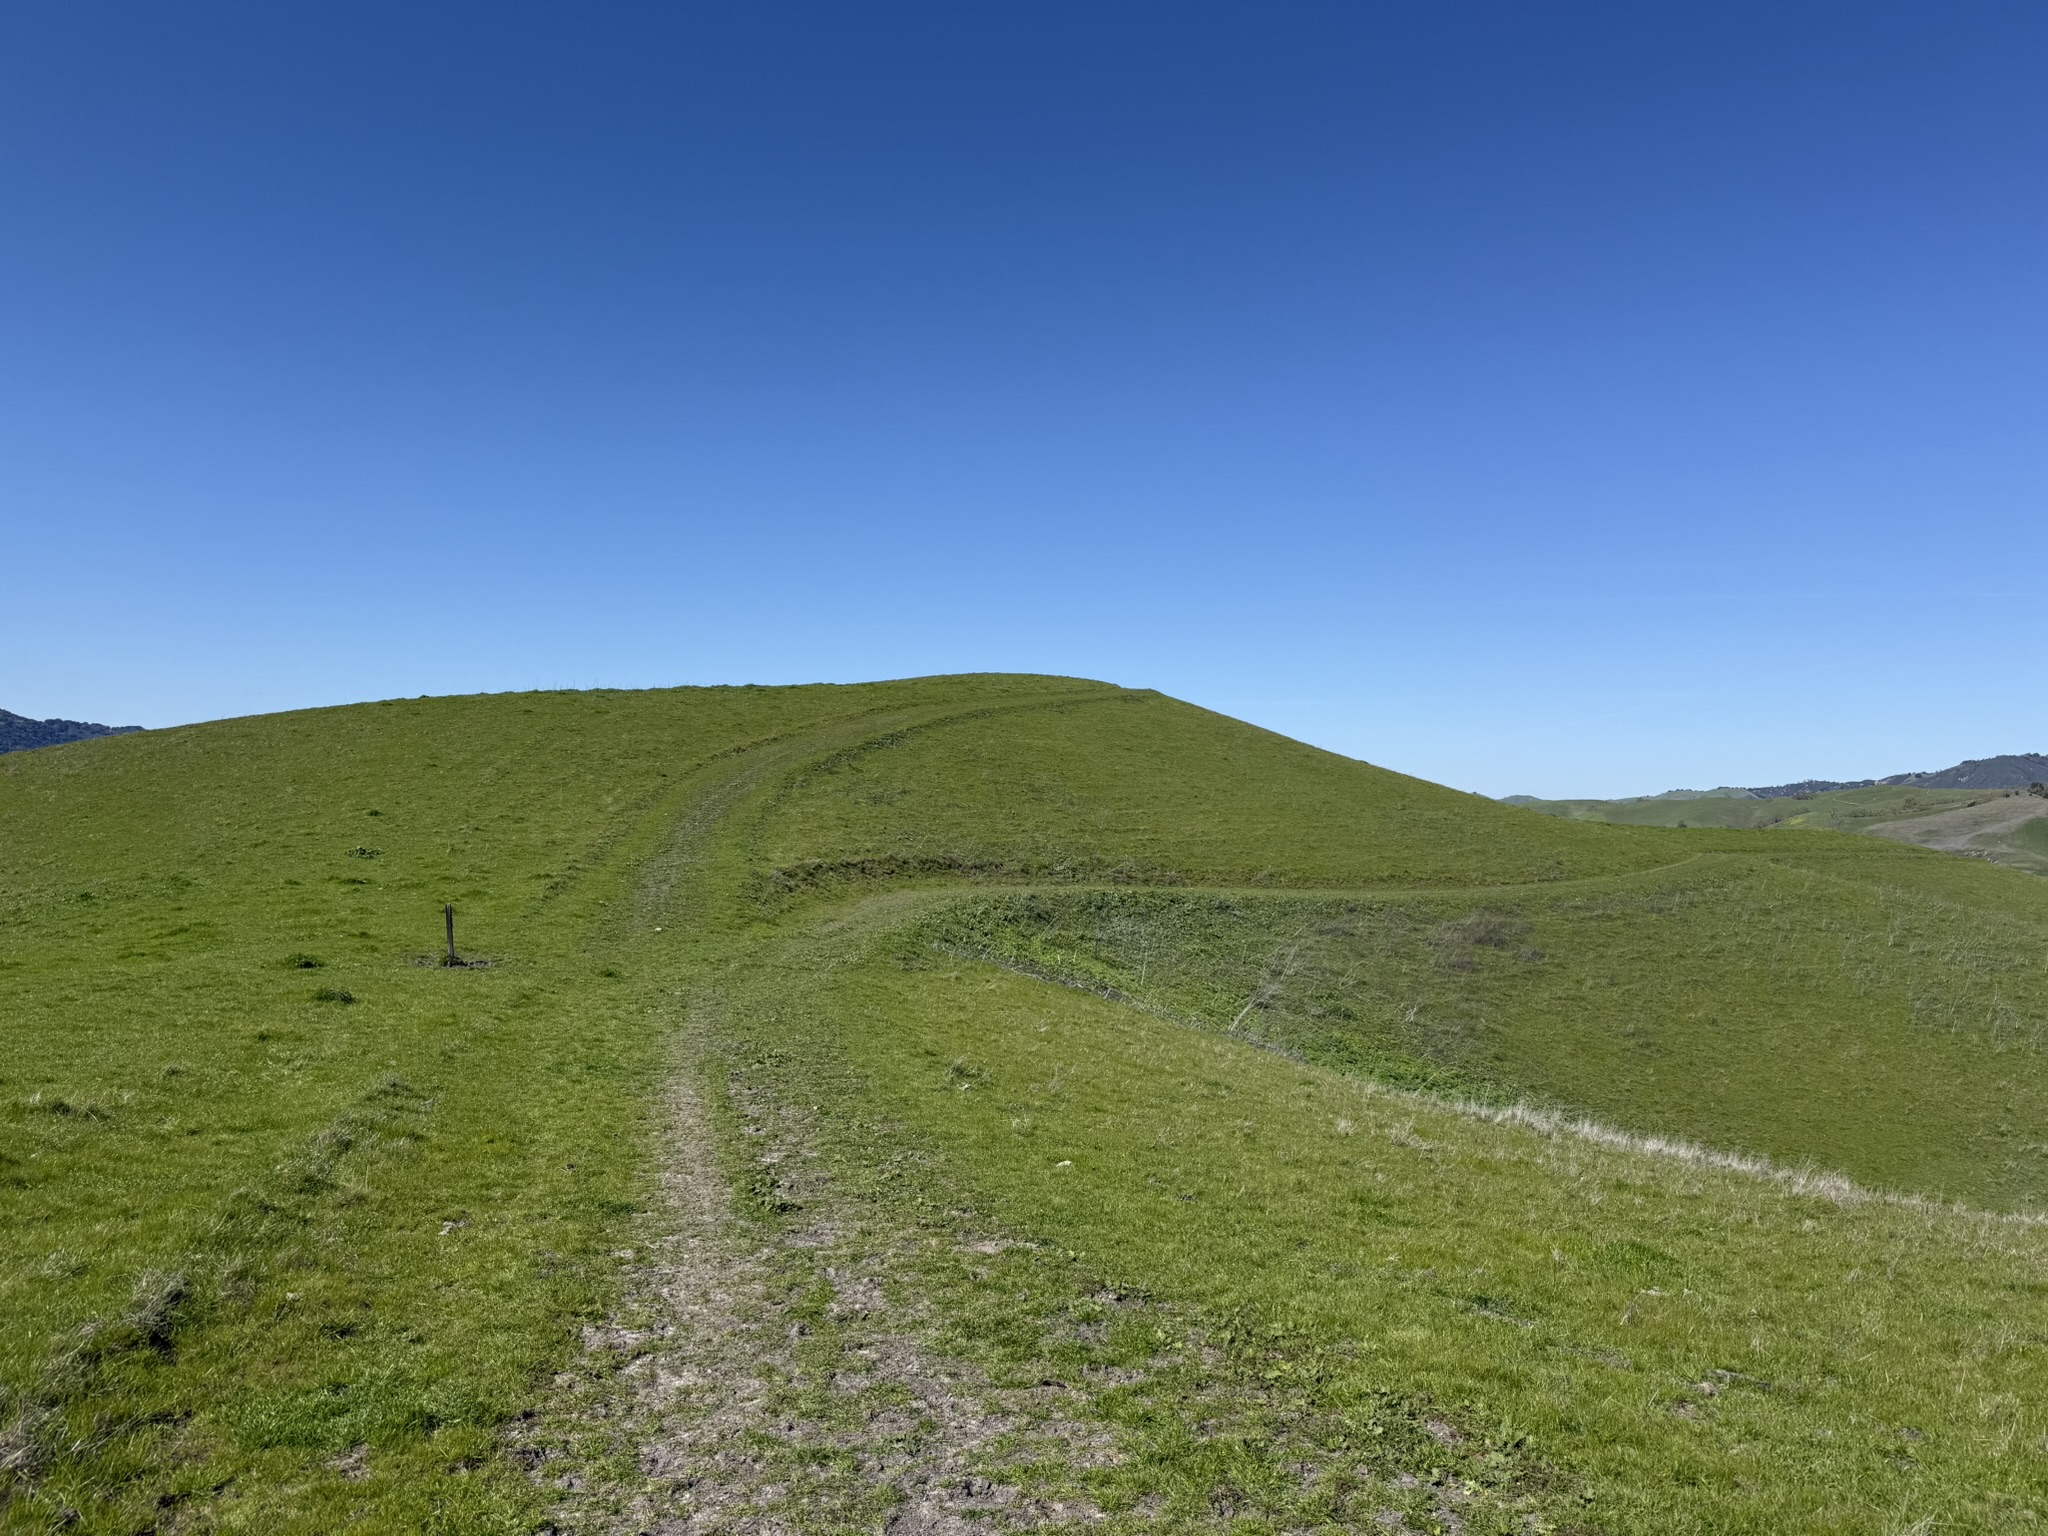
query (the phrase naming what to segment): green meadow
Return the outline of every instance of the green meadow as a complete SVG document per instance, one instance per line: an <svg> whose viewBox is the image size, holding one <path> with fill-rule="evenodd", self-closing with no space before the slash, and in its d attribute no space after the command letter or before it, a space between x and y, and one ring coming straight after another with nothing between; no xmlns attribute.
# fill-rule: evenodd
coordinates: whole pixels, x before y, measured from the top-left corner
<svg viewBox="0 0 2048 1536"><path fill-rule="evenodd" d="M1111 1528L1118 1531L1999 1532L2034 1528L2048 1507L2048 1235L2034 1214L2048 1202L2048 883L2008 867L1821 827L1621 825L1501 805L1325 753L1155 694L1062 678L975 676L868 685L424 698L197 726L0 756L0 1530L489 1532ZM439 964L447 902L465 965Z"/></svg>

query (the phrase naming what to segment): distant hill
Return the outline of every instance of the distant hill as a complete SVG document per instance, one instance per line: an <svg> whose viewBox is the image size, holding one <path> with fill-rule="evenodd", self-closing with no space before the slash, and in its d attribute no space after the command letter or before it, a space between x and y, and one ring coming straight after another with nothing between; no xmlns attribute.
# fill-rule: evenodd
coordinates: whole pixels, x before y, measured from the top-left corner
<svg viewBox="0 0 2048 1536"><path fill-rule="evenodd" d="M0 709L0 753L19 751L104 736L138 732L143 728L134 726L111 727L101 724L60 719L35 720Z"/></svg>
<svg viewBox="0 0 2048 1536"><path fill-rule="evenodd" d="M1841 790L1868 788L1881 784L1888 785L1908 782L1914 777L1909 775L1880 780L1844 781L1825 781L1813 779L1772 786L1751 787L1747 792L1749 798L1762 799L1799 798Z"/></svg>
<svg viewBox="0 0 2048 1536"><path fill-rule="evenodd" d="M1886 780L1832 788L1824 780L1730 794L1680 794L1616 800L1543 801L1520 796L1513 802L1544 814L1573 820L1680 829L1798 829L1860 832L1980 859L2048 877L2048 791L2027 793L2031 786L2048 784L2048 757L2013 755L1961 764L1938 773L1898 775Z"/></svg>
<svg viewBox="0 0 2048 1536"><path fill-rule="evenodd" d="M1653 800L1668 801L1712 799L1743 799L1758 798L1761 792L1730 786L1724 786L1709 790L1673 790L1644 798Z"/></svg>
<svg viewBox="0 0 2048 1536"><path fill-rule="evenodd" d="M1803 798L1840 791L1899 786L1918 788L1972 790L2026 788L2037 783L2048 783L2048 754L2009 754L1981 760L1967 760L1947 769L1855 781L1828 781L1813 779L1771 786L1723 787L1710 790L1673 789L1660 794L1623 797L1607 801L1544 801L1540 796L1516 795L1502 797L1502 803L1523 806L1574 804L1624 805L1709 799L1760 800Z"/></svg>
<svg viewBox="0 0 2048 1536"><path fill-rule="evenodd" d="M1932 788L1982 789L1987 788L2023 788L2035 783L2048 782L2048 754L2017 754L1978 760L1967 760L1953 767L1933 773L1904 774L1878 781L1884 784Z"/></svg>

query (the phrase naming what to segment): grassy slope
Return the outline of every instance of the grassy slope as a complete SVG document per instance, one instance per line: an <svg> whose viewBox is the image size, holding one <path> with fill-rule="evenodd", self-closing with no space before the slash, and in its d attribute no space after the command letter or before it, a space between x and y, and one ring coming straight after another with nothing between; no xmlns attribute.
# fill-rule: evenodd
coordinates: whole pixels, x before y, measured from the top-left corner
<svg viewBox="0 0 2048 1536"><path fill-rule="evenodd" d="M33 1500L8 1514L31 1525L69 1507L93 1511L95 1528L128 1530L159 1500L215 1491L256 1528L331 1528L338 1508L380 1507L396 1529L512 1518L532 1497L521 1479L440 1476L497 1447L491 1434L569 1345L571 1320L610 1285L603 1240L636 1198L661 1043L645 1017L650 990L619 975L607 915L642 853L634 838L664 827L735 748L855 716L1086 685L967 681L877 688L528 696L401 702L152 733L0 758L0 1014L18 1045L0 1067L0 1364L2 1456L38 1473ZM414 963L437 949L441 902L457 903L465 947L498 963L455 973ZM363 1442L389 1449L371 1486L318 1473L324 1461Z"/></svg>
<svg viewBox="0 0 2048 1536"><path fill-rule="evenodd" d="M2009 1204L2048 1199L2048 1082L2014 1067L2037 1058L2048 1013L2048 891L2024 880L1861 839L1776 840L1756 834L1608 831L1576 840L1552 820L1371 769L1149 695L1067 706L1052 733L1038 715L951 724L833 764L786 795L755 844L779 888L817 883L823 870L965 871L1254 886L1219 916L1206 900L1060 901L1049 953L1013 933L996 944L1063 975L1074 968L1130 995L1154 998L1140 968L1166 966L1179 973L1167 1007L1225 1023L1282 968L1293 970L1250 1022L1320 1059L1416 1083L1587 1109L1631 1128L1841 1168L1871 1182ZM1341 934L1320 933L1342 910L1259 896L1257 886L1462 887L1457 894L1370 899ZM1472 941L1458 927L1491 913L1513 934Z"/></svg>
<svg viewBox="0 0 2048 1536"><path fill-rule="evenodd" d="M1720 852L1668 871L1563 888L1344 897L1122 893L999 899L958 911L937 935L948 948L1134 996L1171 1014L1267 1041L1302 1057L1396 1082L1499 1101L1524 1099L1590 1113L1625 1128L1837 1169L1882 1187L1938 1192L2006 1208L2048 1203L2048 1083L2037 1069L2048 1010L2048 903L2024 875L2001 874L2009 906L1995 913L1901 883L1887 859L1822 873Z"/></svg>
<svg viewBox="0 0 2048 1536"><path fill-rule="evenodd" d="M1058 680L956 679L866 688L426 700L129 738L0 761L0 1007L31 1047L4 1065L0 1372L32 1430L5 1520L30 1530L68 1503L90 1527L529 1529L536 1492L502 1453L496 1427L527 1404L613 1282L604 1258L645 1183L648 1126L676 992L713 985L730 1069L756 1093L830 1106L826 1152L844 1187L904 1217L964 1198L1063 1253L1040 1287L1082 1305L1096 1277L1151 1291L1213 1344L1138 1404L1102 1391L1090 1403L1130 1446L1121 1495L1153 1476L1184 1524L1214 1523L1219 1476L1246 1517L1323 1519L1256 1436L1223 1454L1186 1436L1218 1373L1242 1372L1324 1457L1365 1456L1361 1402L1389 1403L1380 1468L1452 1469L1544 1518L1617 1530L1880 1529L1878 1511L1986 1530L2032 1501L2041 1241L2033 1227L1872 1202L1840 1206L1748 1178L1492 1124L1363 1090L1340 1066L1587 1106L1616 1118L2010 1201L2032 1195L2032 1045L2043 911L2017 876L1863 840L1627 829L1562 823L1348 763L1167 701ZM957 1268L928 1277L960 1351L989 1353L1024 1303ZM1094 967L1158 1011L1113 1005L1009 971L929 969L933 938L1049 969ZM1164 896L1077 889L1084 881L1245 886L1222 930ZM446 898L495 968L453 974L415 966ZM1161 1018L1223 1024L1222 1003L1278 984L1246 1022L1306 1065ZM1902 1131L1873 1136L1869 1104L1949 1078L1964 1085ZM936 1171L882 1188L867 1173L891 1138L920 1146ZM1795 1073L1820 1056L1863 1077L1819 1115ZM716 847L696 862L647 858L694 815ZM1010 911L985 886L1020 879L1050 888ZM1352 928L1296 955L1305 916ZM1657 1055L1616 1032L1652 1015ZM875 879L910 887L874 909Z"/></svg>
<svg viewBox="0 0 2048 1536"><path fill-rule="evenodd" d="M1110 878L1142 883L1237 883L1338 886L1385 883L1439 885L1541 881L1642 869L1686 857L1694 846L1681 839L1555 826L1524 811L1363 765L1151 693L1129 692L1055 712L966 721L848 755L794 784L759 835L758 854L785 890L823 884L849 873L961 873L1017 878Z"/></svg>
<svg viewBox="0 0 2048 1536"><path fill-rule="evenodd" d="M1105 1349L1096 1363L1130 1373L1094 1393L1094 1409L1126 1430L1126 1451L1190 1526L1210 1524L1215 1489L1229 1486L1264 1528L1367 1523L1346 1499L1345 1472L1444 1471L1501 1494L1466 1507L1473 1529L1509 1529L1523 1512L1564 1530L1737 1532L1900 1530L1931 1516L1946 1530L2001 1530L2048 1495L2041 1468L2043 1360L2024 1338L2040 1322L2044 1244L2039 1229L1879 1202L1839 1203L1716 1171L1463 1117L1087 997L984 966L903 970L882 954L828 971L834 983L801 1014L777 1010L756 1024L755 1048L795 1058L754 1077L825 1104L829 1121L884 1114L880 1130L834 1148L843 1168L921 1166L925 1206L968 1206L992 1229L1068 1256L1082 1293L1161 1297L1233 1342L1230 1362L1279 1387L1260 1407L1276 1453L1261 1457L1217 1413L1218 1446L1176 1440L1171 1430L1215 1413L1165 1365ZM988 1324L973 1277L938 1270L917 1277L916 1293ZM1434 1457L1388 1442L1408 1422L1430 1424L1452 1447ZM1082 1479L1115 1509L1116 1472Z"/></svg>

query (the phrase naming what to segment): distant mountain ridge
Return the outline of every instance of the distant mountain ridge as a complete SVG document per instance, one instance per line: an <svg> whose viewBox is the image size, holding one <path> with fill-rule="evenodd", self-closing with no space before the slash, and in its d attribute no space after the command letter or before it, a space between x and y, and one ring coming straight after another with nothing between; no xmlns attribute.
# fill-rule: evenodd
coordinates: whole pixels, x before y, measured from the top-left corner
<svg viewBox="0 0 2048 1536"><path fill-rule="evenodd" d="M1896 786L1951 789L2025 788L2035 783L2048 783L2048 754L2011 754L1965 761L1943 770L1898 774L1883 778L1854 781L1809 780L1771 786L1747 787L1725 786L1711 790L1677 789L1654 795L1623 797L1615 803L1677 800L1794 798L1841 790ZM1542 802L1542 797L1516 795L1503 798L1505 803L1528 805Z"/></svg>
<svg viewBox="0 0 2048 1536"><path fill-rule="evenodd" d="M1936 773L1898 775L1878 782L1919 787L1976 789L2026 787L2034 783L2048 782L2048 754L2020 754L1966 761Z"/></svg>
<svg viewBox="0 0 2048 1536"><path fill-rule="evenodd" d="M0 709L0 754L111 735L135 733L144 728L134 726L112 727L96 723L57 719L35 720Z"/></svg>
<svg viewBox="0 0 2048 1536"><path fill-rule="evenodd" d="M1756 799L1786 798L1838 790L1889 786L1959 789L2021 788L2048 781L2048 754L2010 754L1984 759L1966 760L1949 768L1932 772L1906 773L1873 780L1849 781L1808 780L1790 784L1749 788L1745 793Z"/></svg>

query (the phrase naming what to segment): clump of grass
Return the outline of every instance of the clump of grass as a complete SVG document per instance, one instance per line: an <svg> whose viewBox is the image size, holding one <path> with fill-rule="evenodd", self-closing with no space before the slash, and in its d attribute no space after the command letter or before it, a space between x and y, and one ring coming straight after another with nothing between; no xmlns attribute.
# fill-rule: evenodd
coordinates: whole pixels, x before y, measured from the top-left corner
<svg viewBox="0 0 2048 1536"><path fill-rule="evenodd" d="M1484 947L1498 950L1507 948L1518 938L1530 931L1531 923L1524 917L1511 913L1488 911L1472 913L1440 924L1431 934L1430 941L1436 947Z"/></svg>
<svg viewBox="0 0 2048 1536"><path fill-rule="evenodd" d="M348 1005L354 1003L356 999L352 992L344 988L329 986L320 986L312 995L314 1001L318 1002Z"/></svg>
<svg viewBox="0 0 2048 1536"><path fill-rule="evenodd" d="M106 1120L110 1112L98 1100L84 1099L75 1102L59 1094L47 1093L39 1089L32 1093L24 1103L28 1111L61 1119Z"/></svg>
<svg viewBox="0 0 2048 1536"><path fill-rule="evenodd" d="M968 1091L981 1081L984 1074L977 1068L964 1058L956 1058L949 1063L946 1076L948 1085L959 1091Z"/></svg>
<svg viewBox="0 0 2048 1536"><path fill-rule="evenodd" d="M179 1313L192 1297L189 1277L182 1271L152 1271L145 1273L137 1285L134 1301L121 1322L136 1346L166 1353L171 1348Z"/></svg>

